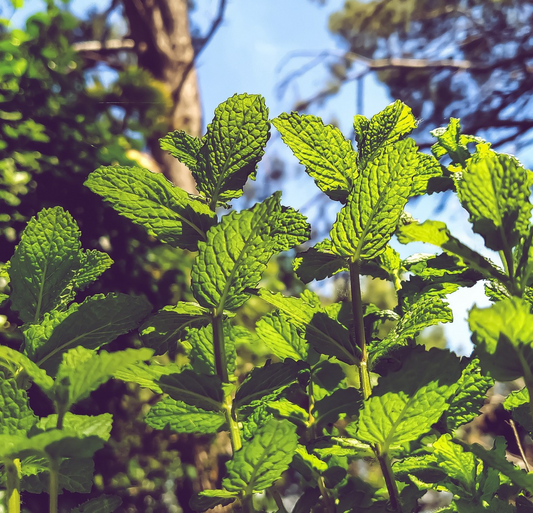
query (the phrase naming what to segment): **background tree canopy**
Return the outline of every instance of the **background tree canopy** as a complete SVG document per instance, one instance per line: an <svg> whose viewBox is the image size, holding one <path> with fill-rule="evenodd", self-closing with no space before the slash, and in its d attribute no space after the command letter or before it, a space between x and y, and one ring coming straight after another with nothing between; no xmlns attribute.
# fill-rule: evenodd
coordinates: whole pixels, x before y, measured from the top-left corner
<svg viewBox="0 0 533 513"><path fill-rule="evenodd" d="M533 2L521 0L374 0L369 2L347 0L341 10L330 17L330 30L339 37L343 50L340 57L329 56L333 82L308 101L302 102L298 107L306 107L312 100L321 99L335 93L341 83L358 79L373 71L389 89L392 98L399 98L412 107L415 115L423 118L425 127L442 126L451 117L461 117L463 132L482 135L487 133L496 146L513 140L520 148L528 144L533 126L533 105L532 101L533 81L533 37L531 31L533 19Z"/></svg>

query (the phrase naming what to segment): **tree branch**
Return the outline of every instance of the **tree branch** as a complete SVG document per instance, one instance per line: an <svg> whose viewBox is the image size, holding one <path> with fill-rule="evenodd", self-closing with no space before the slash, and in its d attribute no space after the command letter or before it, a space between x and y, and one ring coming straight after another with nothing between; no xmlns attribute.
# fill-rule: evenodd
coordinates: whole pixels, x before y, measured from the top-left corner
<svg viewBox="0 0 533 513"><path fill-rule="evenodd" d="M118 51L130 51L135 49L136 47L134 40L130 39L111 39L103 42L99 41L84 41L72 44L72 47L76 52L81 53L89 52L94 53L110 53Z"/></svg>

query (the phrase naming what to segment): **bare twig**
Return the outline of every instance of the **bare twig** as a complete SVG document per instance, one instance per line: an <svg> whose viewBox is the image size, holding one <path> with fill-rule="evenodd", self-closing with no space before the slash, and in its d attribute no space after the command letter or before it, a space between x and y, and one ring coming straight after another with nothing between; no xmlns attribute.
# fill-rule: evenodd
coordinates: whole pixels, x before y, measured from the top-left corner
<svg viewBox="0 0 533 513"><path fill-rule="evenodd" d="M79 53L88 52L104 53L127 50L131 50L135 49L135 42L131 39L111 39L103 42L99 41L86 41L75 43L72 46L73 50Z"/></svg>
<svg viewBox="0 0 533 513"><path fill-rule="evenodd" d="M525 468L526 472L530 473L530 468L526 458L526 456L521 443L515 423L512 419L511 419L506 422L510 425L511 429L512 428L515 439L519 449L520 455L524 463Z"/></svg>

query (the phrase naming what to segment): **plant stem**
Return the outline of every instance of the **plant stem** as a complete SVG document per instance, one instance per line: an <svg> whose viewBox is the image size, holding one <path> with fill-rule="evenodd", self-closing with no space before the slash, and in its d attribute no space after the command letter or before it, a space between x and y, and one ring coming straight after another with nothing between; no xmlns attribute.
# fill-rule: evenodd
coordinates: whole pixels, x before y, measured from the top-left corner
<svg viewBox="0 0 533 513"><path fill-rule="evenodd" d="M232 397L229 395L225 397L224 404L224 410L227 423L229 427L230 435L233 451L234 453L242 448L242 442L239 427L237 421L233 418L232 411Z"/></svg>
<svg viewBox="0 0 533 513"><path fill-rule="evenodd" d="M308 411L309 417L309 424L312 438L313 440L317 437L315 420L312 412L315 403L313 389L313 373L311 368L310 381L309 379L308 391L309 407ZM329 491L325 485L325 482L322 476L318 476L317 481L322 497L323 504L327 513L335 513L335 505L334 500L331 496Z"/></svg>
<svg viewBox="0 0 533 513"><path fill-rule="evenodd" d="M350 262L349 267L350 274L351 296L354 329L355 341L357 347L360 351L361 355L359 367L359 373L363 398L366 399L371 395L371 390L370 377L368 367L368 354L366 346L366 340L364 328L364 321L361 290L360 283L360 265L359 260L355 259Z"/></svg>
<svg viewBox="0 0 533 513"><path fill-rule="evenodd" d="M510 420L506 422L509 424L513 431L515 438L521 457L523 461L526 472L530 473L530 468L524 451L522 445L514 420L510 419Z"/></svg>
<svg viewBox="0 0 533 513"><path fill-rule="evenodd" d="M215 366L217 374L223 383L229 383L229 378L227 368L226 354L224 340L224 336L222 319L222 315L216 313L216 309L212 313L213 317L212 318L213 338L214 348Z"/></svg>
<svg viewBox="0 0 533 513"><path fill-rule="evenodd" d="M380 454L379 449L375 448L376 455L379 462L386 485L389 495L390 504L394 512L400 513L401 510L399 508L400 504L398 488L393 473L389 456L386 452Z"/></svg>
<svg viewBox="0 0 533 513"><path fill-rule="evenodd" d="M21 513L20 490L21 467L19 459L14 459L6 458L4 462L6 471L6 485L7 507L7 513Z"/></svg>
<svg viewBox="0 0 533 513"><path fill-rule="evenodd" d="M223 383L229 383L229 377L227 368L227 364L222 317L214 309L212 320L215 366L217 374ZM226 420L229 428L232 447L234 453L242 448L242 444L239 427L236 421L233 417L232 406L232 399L231 395L226 395L223 406Z"/></svg>
<svg viewBox="0 0 533 513"><path fill-rule="evenodd" d="M58 513L58 494L59 490L58 475L59 474L58 463L56 459L50 459L49 462L49 509L50 513Z"/></svg>

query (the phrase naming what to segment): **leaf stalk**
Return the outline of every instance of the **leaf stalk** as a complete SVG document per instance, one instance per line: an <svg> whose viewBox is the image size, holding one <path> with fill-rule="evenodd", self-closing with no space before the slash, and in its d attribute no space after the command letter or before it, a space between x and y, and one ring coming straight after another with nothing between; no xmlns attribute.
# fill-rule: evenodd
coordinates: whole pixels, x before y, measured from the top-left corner
<svg viewBox="0 0 533 513"><path fill-rule="evenodd" d="M21 469L20 459L15 458L15 459L6 458L4 462L6 473L6 486L7 508L7 513L20 513L21 511L20 489Z"/></svg>
<svg viewBox="0 0 533 513"><path fill-rule="evenodd" d="M52 457L49 461L49 509L50 513L58 513L58 503L59 481L59 468L58 461Z"/></svg>
<svg viewBox="0 0 533 513"><path fill-rule="evenodd" d="M371 395L371 388L370 377L368 367L368 353L366 345L366 338L364 328L364 321L361 290L360 283L360 263L358 259L354 259L350 261L349 268L351 292L351 299L355 341L356 349L359 349L361 355L358 369L359 371L362 394L365 400Z"/></svg>
<svg viewBox="0 0 533 513"><path fill-rule="evenodd" d="M387 452L381 453L378 448L374 448L377 458L379 462L389 495L390 504L393 512L401 513L400 506L399 493L392 469L390 457Z"/></svg>

